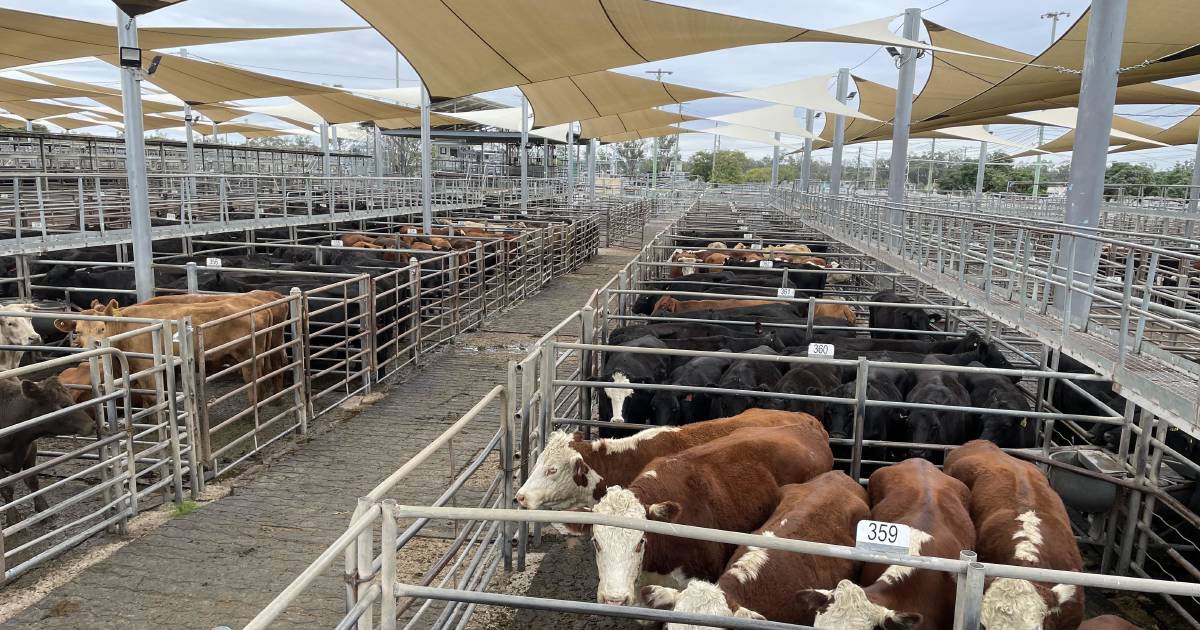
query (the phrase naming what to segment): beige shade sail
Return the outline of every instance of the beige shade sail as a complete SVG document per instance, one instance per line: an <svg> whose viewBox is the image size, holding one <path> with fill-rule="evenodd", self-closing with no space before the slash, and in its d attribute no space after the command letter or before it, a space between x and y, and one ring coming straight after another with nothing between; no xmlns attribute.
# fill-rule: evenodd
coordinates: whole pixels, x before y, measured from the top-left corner
<svg viewBox="0 0 1200 630"><path fill-rule="evenodd" d="M264 129L258 130L244 130L237 132L248 139L274 137L296 135L303 135L307 136L316 135L320 135L310 130L301 128L275 129Z"/></svg>
<svg viewBox="0 0 1200 630"><path fill-rule="evenodd" d="M545 126L590 119L707 98L726 96L721 93L647 79L609 71L601 71L522 85L521 89L530 103L537 124Z"/></svg>
<svg viewBox="0 0 1200 630"><path fill-rule="evenodd" d="M796 108L791 106L783 105L773 105L724 115L709 117L709 119L733 124L753 127L774 132L775 131L806 138L811 138L815 137L812 133L808 132L795 116Z"/></svg>
<svg viewBox="0 0 1200 630"><path fill-rule="evenodd" d="M185 121L180 117L161 115L145 115L143 118L143 127L144 131L149 131L173 128L181 128L185 126ZM105 116L101 114L97 114L98 117L104 119L97 124L103 124L120 129L124 129L123 117L119 115L111 115Z"/></svg>
<svg viewBox="0 0 1200 630"><path fill-rule="evenodd" d="M828 112L854 118L865 118L873 121L874 118L838 101L829 91L827 87L831 79L831 75L822 75L796 81L732 93L736 96L796 107Z"/></svg>
<svg viewBox="0 0 1200 630"><path fill-rule="evenodd" d="M1200 3L1190 0L1130 0L1119 65L1124 69L1118 77L1119 85L1126 86L1200 73L1200 55L1191 54L1200 43L1200 31L1194 27L1200 20ZM1090 12L1085 13L1050 47L1032 60L1033 65L1015 66L1002 78L988 78L988 88L954 106L934 112L942 125L1027 110L1030 103L1079 94L1081 77L1077 72L1082 66ZM960 63L961 55L942 53L953 62ZM1074 69L1064 73L1059 68Z"/></svg>
<svg viewBox="0 0 1200 630"><path fill-rule="evenodd" d="M599 138L629 132L664 127L668 125L700 119L697 117L652 108L581 121L580 137L585 139L590 138Z"/></svg>
<svg viewBox="0 0 1200 630"><path fill-rule="evenodd" d="M420 107L420 87L401 87L397 88L371 89L364 89L354 88L345 90L353 94L377 97L396 101L402 105L418 108Z"/></svg>
<svg viewBox="0 0 1200 630"><path fill-rule="evenodd" d="M79 91L81 96L85 96L110 108L120 112L123 108L122 98L119 90L78 81L70 80L24 69L23 73L56 86ZM147 99L143 99L143 112L148 113L160 113L177 112L181 110L181 106Z"/></svg>
<svg viewBox="0 0 1200 630"><path fill-rule="evenodd" d="M80 97L92 97L95 93L88 89L64 87L56 85L32 82L0 77L0 103L14 101L23 101L37 99L46 99Z"/></svg>
<svg viewBox="0 0 1200 630"><path fill-rule="evenodd" d="M202 104L193 107L193 111L209 119L218 123L224 123L256 113L249 110L229 106L209 104Z"/></svg>
<svg viewBox="0 0 1200 630"><path fill-rule="evenodd" d="M915 134L913 138L932 138L986 142L990 144L1009 147L1036 153L1042 152L1021 143L1016 143L991 133L981 125L951 127Z"/></svg>
<svg viewBox="0 0 1200 630"><path fill-rule="evenodd" d="M1194 126L1190 127L1190 136L1186 131L1189 126L1186 124L1190 117L1170 128L1164 129L1119 116L1114 116L1109 141L1109 146L1126 145L1115 151L1134 150L1192 143L1196 142L1196 131ZM1072 151L1076 132L1072 129L1061 136L1038 147L1042 152L1051 153ZM1027 152L1013 157L1025 157L1034 153ZM1182 124L1182 128L1176 129Z"/></svg>
<svg viewBox="0 0 1200 630"><path fill-rule="evenodd" d="M6 110L10 113L26 120L36 120L49 117L81 112L89 110L80 107L53 103L44 103L33 101L14 101L0 104L0 108Z"/></svg>
<svg viewBox="0 0 1200 630"><path fill-rule="evenodd" d="M0 114L0 128L15 129L24 129L26 125L26 122L18 117L5 114Z"/></svg>
<svg viewBox="0 0 1200 630"><path fill-rule="evenodd" d="M0 8L0 69L32 64L85 57L111 55L117 53L117 32L114 26ZM139 27L139 44L146 49L168 48L352 30L357 30L362 27L303 28L205 28L183 27Z"/></svg>
<svg viewBox="0 0 1200 630"><path fill-rule="evenodd" d="M115 126L109 121L104 121L76 114L70 114L42 119L40 122L54 125L67 130L74 130L97 126Z"/></svg>
<svg viewBox="0 0 1200 630"><path fill-rule="evenodd" d="M738 125L727 125L702 129L690 129L689 131L711 134L775 146L786 146L785 141L774 139L774 133L756 128Z"/></svg>
<svg viewBox="0 0 1200 630"><path fill-rule="evenodd" d="M758 44L807 41L820 42L881 43L879 29L871 23L821 31L748 19L645 0L503 0L342 0L394 45L417 71L434 97L454 97L721 49ZM888 31L886 44L898 39Z"/></svg>
<svg viewBox="0 0 1200 630"><path fill-rule="evenodd" d="M691 133L695 133L693 130L672 126L658 128L646 129L636 131L626 132L600 138L601 142L606 143L617 143L640 140L646 140L660 137Z"/></svg>
<svg viewBox="0 0 1200 630"><path fill-rule="evenodd" d="M892 128L890 123L879 122L892 119L895 106L896 92L894 88L870 81L853 74L854 88L858 93L859 103L859 111L873 118L849 118L845 120L845 138L847 143L884 134L890 137ZM829 112L823 112L824 122L819 135L820 142L814 144L814 148L824 148L832 144L834 129L833 115Z"/></svg>
<svg viewBox="0 0 1200 630"><path fill-rule="evenodd" d="M297 95L291 98L315 112L326 122L336 124L377 120L385 120L393 122L403 119L414 121L410 126L420 126L420 110L401 106L340 91L319 94ZM459 124L456 120L446 118L435 113L431 113L431 125Z"/></svg>
<svg viewBox="0 0 1200 630"><path fill-rule="evenodd" d="M226 65L155 52L155 55L162 54L162 60L155 73L146 79L190 104L214 103L232 100L315 94L333 92L335 88L306 83L263 74ZM114 66L118 65L118 59L114 54L100 58ZM143 64L148 66L153 55L143 55Z"/></svg>

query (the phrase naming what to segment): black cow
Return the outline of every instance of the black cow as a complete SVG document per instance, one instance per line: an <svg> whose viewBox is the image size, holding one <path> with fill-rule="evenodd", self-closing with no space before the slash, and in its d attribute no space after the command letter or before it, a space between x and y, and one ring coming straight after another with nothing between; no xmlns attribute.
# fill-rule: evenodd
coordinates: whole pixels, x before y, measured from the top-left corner
<svg viewBox="0 0 1200 630"><path fill-rule="evenodd" d="M885 306L870 306L869 327L874 328L899 329L917 331L928 331L935 330L932 325L943 318L940 314L927 312L923 309L915 307ZM927 340L931 336L923 334L879 331L871 330L871 337L878 339L900 339ZM912 303L911 298L891 291L881 291L871 296L868 301L891 303Z"/></svg>
<svg viewBox="0 0 1200 630"><path fill-rule="evenodd" d="M817 396L824 396L841 385L840 373L836 366L821 364L801 364L793 367L779 380L774 389L777 393ZM825 416L826 403L817 401L808 401L792 399L780 399L775 406L783 410L808 413L820 419Z"/></svg>
<svg viewBox="0 0 1200 630"><path fill-rule="evenodd" d="M659 384L666 379L672 367L670 357L663 355L611 351L606 355L601 373L594 381L612 383ZM602 390L598 396L600 419L606 422L625 422L640 423L650 419L650 402L653 395L647 390L636 390L628 388L610 387ZM664 342L656 337L646 336L619 345L625 347L666 349Z"/></svg>
<svg viewBox="0 0 1200 630"><path fill-rule="evenodd" d="M783 376L774 362L764 360L740 359L733 362L723 375L718 383L718 388L770 392L774 386ZM755 407L770 407L772 403L769 398L730 394L715 395L711 406L714 417L730 417ZM747 354L777 355L777 352L766 346L761 346L748 351Z"/></svg>
<svg viewBox="0 0 1200 630"><path fill-rule="evenodd" d="M652 397L651 404L653 418L652 423L661 426L678 426L719 417L711 411L711 395L705 392L655 391ZM733 361L733 357L696 357L672 371L666 384L681 386L714 388L718 386L722 376Z"/></svg>
<svg viewBox="0 0 1200 630"><path fill-rule="evenodd" d="M764 335L751 337L727 336L720 335L705 337L666 339L662 340L667 348L697 351L709 351L728 350L734 352L746 352L760 346L766 346L776 353L784 348L776 333L772 332Z"/></svg>
<svg viewBox="0 0 1200 630"><path fill-rule="evenodd" d="M695 337L704 337L720 335L733 337L746 336L752 333L757 334L752 327L736 327L697 322L657 322L643 325L625 326L613 330L609 333L607 343L611 345L615 345L644 336L653 336L662 339L685 339Z"/></svg>
<svg viewBox="0 0 1200 630"><path fill-rule="evenodd" d="M912 442L919 444L936 444L961 445L969 439L967 413L963 410L911 408L907 410L907 421ZM915 383L905 399L907 403L962 407L971 406L971 396L960 382L955 374L949 372L928 370L913 370L915 374ZM939 462L943 459L944 453L927 449L911 450L911 456ZM932 356L922 363L930 365L947 365Z"/></svg>
<svg viewBox="0 0 1200 630"><path fill-rule="evenodd" d="M863 440L893 440L904 437L904 428L899 407L867 406L863 426ZM908 378L903 370L873 367L869 370L866 396L868 400L888 402L904 402L905 397L898 383ZM855 405L851 403L827 403L823 420L831 438L851 438L854 434L854 423ZM852 380L837 387L829 393L830 397L857 399L857 380Z"/></svg>
<svg viewBox="0 0 1200 630"><path fill-rule="evenodd" d="M0 438L0 469L13 475L36 465L36 440L41 437L60 435L82 435L93 433L99 437L104 431L85 410L76 410L43 421L34 426ZM25 381L14 378L0 379L0 399L5 402L0 408L0 428L7 428L72 406L74 402L71 395L54 376L41 382ZM31 475L25 478L25 483L31 494L39 491L38 475ZM0 487L0 494L7 504L13 501L13 486ZM40 512L49 507L44 497L36 496L33 502L35 511ZM6 527L20 521L16 510L8 510L6 517Z"/></svg>
<svg viewBox="0 0 1200 630"><path fill-rule="evenodd" d="M1026 417L983 413L974 413L969 420L971 428L969 439L977 438L991 441L1002 448L1027 448L1035 446L1037 431L1036 424ZM1026 412L1031 410L1028 399L1020 389L1008 378L998 375L974 373L963 373L960 378L971 395L971 407ZM981 363L974 362L969 367L983 367Z"/></svg>
<svg viewBox="0 0 1200 630"><path fill-rule="evenodd" d="M1119 414L1123 413L1126 405L1126 400L1114 391L1112 381L1071 381L1076 385L1108 407L1110 409L1102 409L1064 382L1055 383L1051 402L1058 411L1065 414L1082 415L1109 415L1114 411ZM1062 353L1059 358L1058 371L1082 374L1095 374L1091 368ZM1101 443L1116 435L1115 431L1120 426L1098 423L1094 423L1090 430L1092 441Z"/></svg>
<svg viewBox="0 0 1200 630"><path fill-rule="evenodd" d="M955 354L933 354L881 351L846 351L836 350L836 358L852 359L862 357L875 361L918 364L924 362L927 357L933 357L943 363L950 365L965 366L977 361L988 367L999 369L1013 369L1013 366L1004 355L989 343L980 343L974 350ZM843 378L849 379L854 370L854 366L843 366ZM1020 381L1020 376L1012 376L1013 381Z"/></svg>
<svg viewBox="0 0 1200 630"><path fill-rule="evenodd" d="M838 351L888 351L930 354L956 354L973 351L983 343L982 338L976 333L972 332L961 338L948 338L937 341L925 341L901 339L886 339L853 337L831 334L815 334L811 342L833 344Z"/></svg>

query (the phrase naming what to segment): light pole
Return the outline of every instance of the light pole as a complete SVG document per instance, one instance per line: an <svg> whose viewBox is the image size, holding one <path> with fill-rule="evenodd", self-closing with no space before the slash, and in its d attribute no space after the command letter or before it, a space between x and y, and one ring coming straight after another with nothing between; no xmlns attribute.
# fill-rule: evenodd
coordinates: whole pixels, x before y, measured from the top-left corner
<svg viewBox="0 0 1200 630"><path fill-rule="evenodd" d="M152 267L152 233L149 206L148 180L146 171L143 114L141 94L142 62L138 39L136 19L127 15L119 6L116 11L118 43L120 48L121 86L126 152L125 161L130 204L130 216L133 240L135 287L139 302L151 299L154 295L154 279Z"/></svg>
<svg viewBox="0 0 1200 630"><path fill-rule="evenodd" d="M904 199L904 190L907 174L907 158L911 119L913 90L915 84L916 62L918 52L916 48L906 47L897 56L899 76L893 125L893 135L889 175L889 201L894 204L902 203ZM905 10L902 37L914 41L919 38L921 19L921 11L918 7ZM889 211L889 222L898 226L902 216L899 210Z"/></svg>
<svg viewBox="0 0 1200 630"><path fill-rule="evenodd" d="M1056 39L1057 24L1061 18L1070 16L1069 12L1061 11L1056 12L1049 12L1039 16L1043 19L1050 19L1052 24L1050 40L1051 46ZM1040 153L1036 157L1032 194L1035 199L1038 195L1040 180L1042 161L1042 154ZM1040 147L1044 142L1044 125L1039 125L1038 130L1037 146Z"/></svg>

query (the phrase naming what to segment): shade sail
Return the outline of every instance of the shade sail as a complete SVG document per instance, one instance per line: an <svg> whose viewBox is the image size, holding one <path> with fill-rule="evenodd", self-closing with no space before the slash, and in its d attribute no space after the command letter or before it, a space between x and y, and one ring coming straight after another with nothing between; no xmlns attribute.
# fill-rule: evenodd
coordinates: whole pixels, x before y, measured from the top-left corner
<svg viewBox="0 0 1200 630"><path fill-rule="evenodd" d="M420 87L400 87L398 88L370 89L361 89L357 88L345 90L354 94L393 100L403 105L416 108L420 107Z"/></svg>
<svg viewBox="0 0 1200 630"><path fill-rule="evenodd" d="M652 108L586 120L580 122L581 129L580 138L597 138L646 129L658 128L687 121L698 120L697 117Z"/></svg>
<svg viewBox="0 0 1200 630"><path fill-rule="evenodd" d="M22 129L26 127L26 122L18 117L5 114L0 114L0 128L17 129Z"/></svg>
<svg viewBox="0 0 1200 630"><path fill-rule="evenodd" d="M532 107L537 125L554 125L560 123L585 120L700 99L725 96L721 93L631 76L615 72L601 71L528 84L520 87Z"/></svg>
<svg viewBox="0 0 1200 630"><path fill-rule="evenodd" d="M130 16L134 17L174 5L182 2L186 0L114 0L114 3L125 13Z"/></svg>
<svg viewBox="0 0 1200 630"><path fill-rule="evenodd" d="M775 140L774 133L760 129L738 125L727 125L725 126L713 127L702 129L689 129L689 131L711 134L775 146L787 146L782 140Z"/></svg>
<svg viewBox="0 0 1200 630"><path fill-rule="evenodd" d="M1200 44L1200 32L1194 26L1200 19L1200 4L1191 0L1131 0L1127 16L1119 66L1124 68L1118 77L1118 85L1126 86L1200 73L1200 55L1193 54ZM1032 60L1032 65L1015 66L1001 77L988 77L986 88L956 105L932 113L944 124L1027 110L1030 103L1077 95L1080 89L1080 75L1071 71L1063 72L1060 68L1079 70L1082 66L1090 11L1085 13L1050 47ZM953 63L960 63L963 56L952 53L942 53Z"/></svg>
<svg viewBox="0 0 1200 630"><path fill-rule="evenodd" d="M420 110L359 96L345 92L338 91L320 94L296 95L293 99L315 112L326 122L336 124L380 120L385 120L395 124L402 120L408 120L406 127L420 127ZM436 113L431 113L431 125L435 126L457 124L457 120L447 118Z"/></svg>
<svg viewBox="0 0 1200 630"><path fill-rule="evenodd" d="M248 139L296 135L320 135L308 129L296 128L288 128L286 129L276 129L246 130L237 132Z"/></svg>
<svg viewBox="0 0 1200 630"><path fill-rule="evenodd" d="M808 132L795 116L796 108L784 105L774 105L725 115L710 117L708 119L739 125L747 126L774 132L774 131L807 138L815 137L812 133Z"/></svg>
<svg viewBox="0 0 1200 630"><path fill-rule="evenodd" d="M33 101L15 101L0 104L0 107L12 114L27 120L36 120L52 116L58 116L73 113L89 111L81 107L51 103L44 103Z"/></svg>
<svg viewBox="0 0 1200 630"><path fill-rule="evenodd" d="M333 92L336 88L306 83L263 74L230 66L155 52L163 56L155 74L149 76L147 80L191 104L213 103L232 100L304 95ZM118 59L114 54L100 58L114 66L118 65ZM153 55L143 55L143 63L148 66Z"/></svg>
<svg viewBox="0 0 1200 630"><path fill-rule="evenodd" d="M991 133L981 125L950 127L913 135L914 138L930 138L964 140L986 142L990 144L1009 147L1029 151L1035 153L1042 152L1029 146L1014 142Z"/></svg>
<svg viewBox="0 0 1200 630"><path fill-rule="evenodd" d="M79 96L84 96L119 112L123 109L122 97L119 90L83 82L70 80L24 69L23 73L56 86L77 91ZM181 106L143 98L143 113L160 113L177 112L181 110Z"/></svg>
<svg viewBox="0 0 1200 630"><path fill-rule="evenodd" d="M600 138L601 142L608 143L616 143L640 140L644 140L673 135L690 133L694 133L694 130L686 129L673 126L666 127L647 129L611 135Z"/></svg>
<svg viewBox="0 0 1200 630"><path fill-rule="evenodd" d="M90 97L96 94L89 89L65 87L49 84L30 82L0 77L0 103L14 101L25 101L35 99L45 99L79 97Z"/></svg>
<svg viewBox="0 0 1200 630"><path fill-rule="evenodd" d="M1120 116L1113 116L1111 136L1116 139L1130 141L1147 141L1148 137L1158 134L1163 129ZM1013 117L1041 124L1075 129L1079 109L1073 108L1061 108L1063 109L1047 110L1014 114Z"/></svg>
<svg viewBox="0 0 1200 630"><path fill-rule="evenodd" d="M864 118L870 120L876 119L838 101L827 89L832 75L821 75L786 83L733 93L733 95L779 104L828 112L854 118Z"/></svg>
<svg viewBox="0 0 1200 630"><path fill-rule="evenodd" d="M103 121L80 114L70 114L66 115L51 117L41 120L40 122L57 126L67 130L73 130L97 126L115 126L109 121Z"/></svg>
<svg viewBox="0 0 1200 630"><path fill-rule="evenodd" d="M109 55L117 52L117 34L114 26L50 16L8 9L0 9L0 69L37 63L84 57ZM139 44L146 49L167 48L353 30L357 30L362 27L252 29L244 28L139 27Z"/></svg>
<svg viewBox="0 0 1200 630"><path fill-rule="evenodd" d="M434 97L453 97L710 51L756 44L805 41L824 42L881 43L877 27L860 25L820 31L730 16L646 0L574 0L570 1L522 0L342 0L394 45L417 71ZM888 32L888 44L897 38Z"/></svg>

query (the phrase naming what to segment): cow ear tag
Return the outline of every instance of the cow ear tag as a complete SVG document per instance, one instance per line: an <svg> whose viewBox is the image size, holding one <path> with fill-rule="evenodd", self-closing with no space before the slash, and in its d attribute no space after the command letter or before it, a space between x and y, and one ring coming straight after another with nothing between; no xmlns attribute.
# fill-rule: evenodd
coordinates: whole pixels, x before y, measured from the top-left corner
<svg viewBox="0 0 1200 630"><path fill-rule="evenodd" d="M1022 419L1020 425L1022 429L1027 427L1028 423L1028 419Z"/></svg>

